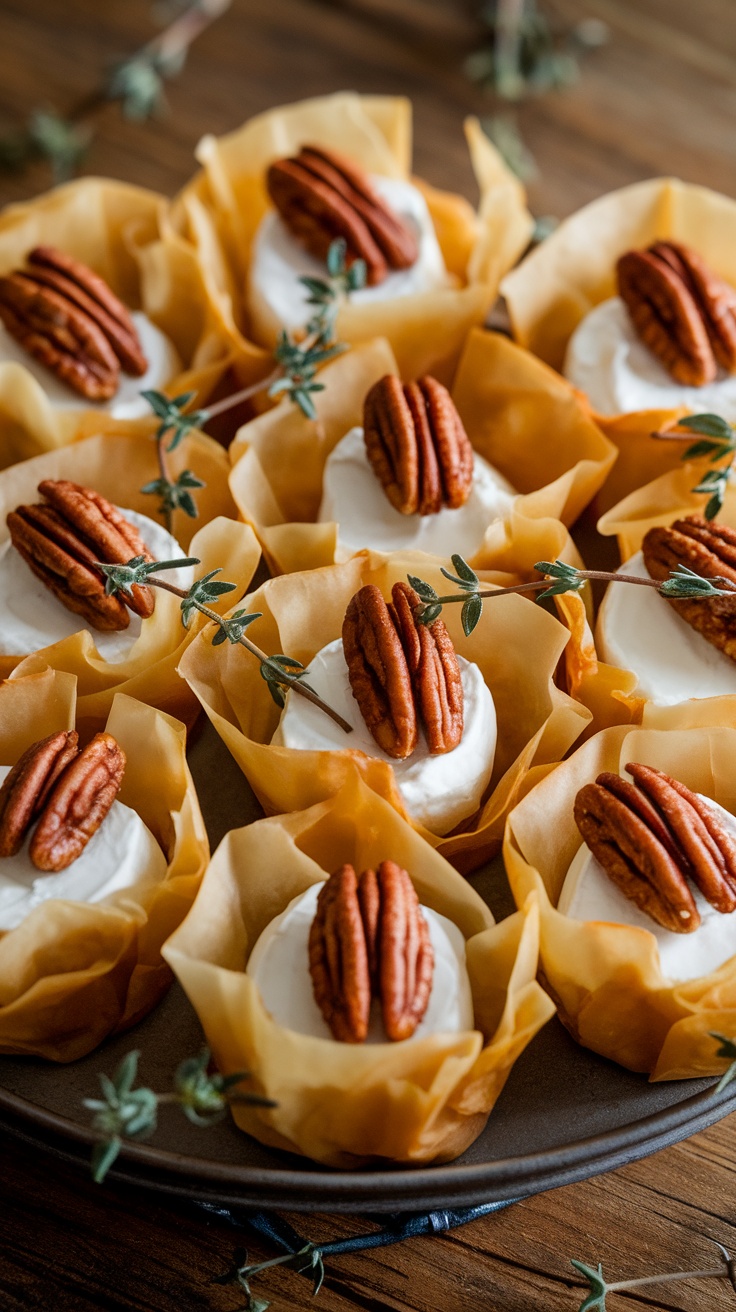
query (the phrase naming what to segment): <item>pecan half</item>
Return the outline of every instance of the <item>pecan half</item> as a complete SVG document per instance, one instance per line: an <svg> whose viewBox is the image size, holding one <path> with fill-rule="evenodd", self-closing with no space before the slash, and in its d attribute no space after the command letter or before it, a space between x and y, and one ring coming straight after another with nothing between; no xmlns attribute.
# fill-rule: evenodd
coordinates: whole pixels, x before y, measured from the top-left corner
<svg viewBox="0 0 736 1312"><path fill-rule="evenodd" d="M396 583L392 590L392 603L387 605L376 585L366 585L350 600L343 625L343 645L352 691L367 727L380 747L395 759L405 759L416 749L418 717L422 719L430 755L451 751L461 740L463 729L463 691L457 655L444 623L439 619L425 627L414 618L420 599L408 584Z"/></svg>
<svg viewBox="0 0 736 1312"><path fill-rule="evenodd" d="M666 580L675 567L681 564L708 578L724 577L736 585L736 531L722 524L695 515L674 521L670 526L654 526L643 538L642 551L646 567L651 577L658 580ZM708 641L736 661L736 591L733 598L722 596L704 599L666 599L684 620Z"/></svg>
<svg viewBox="0 0 736 1312"><path fill-rule="evenodd" d="M413 753L417 740L417 720L410 673L402 644L390 612L378 587L374 585L364 585L352 598L347 608L342 629L343 645L352 692L367 726L379 746L391 757L404 759Z"/></svg>
<svg viewBox="0 0 736 1312"><path fill-rule="evenodd" d="M118 389L121 365L127 373L138 376L146 372L147 365L134 324L127 310L102 279L84 264L48 246L40 246L28 254L29 267L0 277L0 319L8 330L32 356L87 399L104 401L112 398Z"/></svg>
<svg viewBox="0 0 736 1312"><path fill-rule="evenodd" d="M736 843L712 809L686 786L661 771L638 763L631 763L625 767L634 780L633 784L607 771L577 793L574 810L575 821L588 847L620 890L659 924L676 933L694 932L701 922L688 882L688 877L715 909L724 914L736 911Z"/></svg>
<svg viewBox="0 0 736 1312"><path fill-rule="evenodd" d="M29 851L31 860L38 869L47 872L57 872L66 868L79 856L102 823L120 790L126 762L124 751L110 734L100 733L95 736L84 750L67 766L50 792L32 838Z"/></svg>
<svg viewBox="0 0 736 1312"><path fill-rule="evenodd" d="M432 985L434 959L427 925L409 874L393 861L383 861L377 871L367 869L358 880L352 865L344 865L327 880L319 895L317 911L309 936L309 962L315 999L335 1038L346 1042L363 1043L367 1035L372 996L380 999L384 1027L388 1040L399 1041L411 1037L427 1009Z"/></svg>
<svg viewBox="0 0 736 1312"><path fill-rule="evenodd" d="M694 250L673 242L656 242L645 251L629 251L617 263L618 292L626 305L639 336L675 379L683 385L699 386L714 380L718 363L729 373L736 371L736 291L711 271Z"/></svg>
<svg viewBox="0 0 736 1312"><path fill-rule="evenodd" d="M101 494L67 480L44 480L37 488L46 499L46 503L19 506L6 517L12 543L32 571L70 611L80 615L99 631L116 631L126 629L129 623L128 607L144 618L153 614L155 596L149 587L136 585L126 597L127 606L120 597L105 595L104 578L96 563L122 564L138 555L151 562L153 557L133 525Z"/></svg>
<svg viewBox="0 0 736 1312"><path fill-rule="evenodd" d="M364 401L364 435L367 457L391 504L401 513L426 515L436 513L444 506L457 509L466 502L471 491L474 459L472 448L450 394L444 386L429 375L403 386L398 376L386 375L369 390Z"/></svg>
<svg viewBox="0 0 736 1312"><path fill-rule="evenodd" d="M269 195L290 232L317 259L325 259L332 241L342 237L346 243L346 264L362 258L366 263L368 284L373 285L383 282L390 269L408 268L417 261L418 249L413 232L391 210L378 195L364 171L337 153L314 146L304 146L297 157L278 160L269 167L266 180Z"/></svg>
<svg viewBox="0 0 736 1312"><path fill-rule="evenodd" d="M430 754L441 754L453 750L461 741L464 724L464 698L459 665L453 642L443 621L439 618L429 625L422 624L415 617L416 608L421 604L419 597L409 584L400 582L393 585L390 611L401 640L409 670L416 707L424 728Z"/></svg>
<svg viewBox="0 0 736 1312"><path fill-rule="evenodd" d="M52 788L62 772L78 753L78 734L74 731L61 731L32 744L22 755L7 775L0 789L0 857L14 856L19 852L32 821L42 808Z"/></svg>

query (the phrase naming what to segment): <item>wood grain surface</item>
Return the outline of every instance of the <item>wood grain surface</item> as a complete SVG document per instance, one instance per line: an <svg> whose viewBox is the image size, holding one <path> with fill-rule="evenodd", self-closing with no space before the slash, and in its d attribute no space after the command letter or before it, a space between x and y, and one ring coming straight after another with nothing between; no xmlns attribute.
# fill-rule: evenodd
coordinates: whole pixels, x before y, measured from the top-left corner
<svg viewBox="0 0 736 1312"><path fill-rule="evenodd" d="M602 1264L609 1279L714 1264L709 1238L735 1247L736 1125L732 1118L686 1143L608 1175L526 1201L445 1237L412 1240L396 1248L329 1259L326 1285L313 1306L309 1283L292 1273L267 1273L255 1289L278 1309L402 1309L474 1312L575 1312L584 1293L568 1258ZM235 0L230 12L197 41L183 76L168 86L169 113L153 125L125 122L114 105L102 110L86 168L172 193L192 173L194 144L205 131L220 133L273 104L341 88L408 94L415 103L416 170L436 184L474 194L461 136L464 115L488 112L488 102L463 76L463 59L478 44L477 4L450 0ZM736 3L719 0L560 0L551 8L564 21L596 16L610 25L609 45L589 56L577 86L522 107L518 118L540 170L530 195L535 212L562 216L604 191L658 173L674 173L736 196ZM0 1138L0 1309L4 1312L130 1312L235 1312L244 1305L235 1287L217 1284L243 1240L227 1225L187 1207L116 1185L95 1186L86 1175L6 1138ZM15 126L35 106L50 102L63 111L96 86L102 66L123 57L153 34L149 0L4 0L0 7L0 132ZM733 1306L735 1295L724 1281L655 1286L609 1298L609 1312L636 1306L702 1312ZM316 1215L289 1218L309 1239L324 1240L370 1228L366 1221ZM40 164L23 175L0 176L0 202L23 199L48 186L48 171ZM267 1256L264 1246L249 1241L250 1257Z"/></svg>

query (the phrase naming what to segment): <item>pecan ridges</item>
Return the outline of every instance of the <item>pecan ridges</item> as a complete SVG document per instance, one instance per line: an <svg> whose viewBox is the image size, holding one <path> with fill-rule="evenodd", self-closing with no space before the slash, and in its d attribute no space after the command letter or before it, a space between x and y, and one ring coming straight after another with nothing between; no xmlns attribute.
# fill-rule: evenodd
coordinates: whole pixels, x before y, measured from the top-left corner
<svg viewBox="0 0 736 1312"><path fill-rule="evenodd" d="M625 766L635 784L607 771L577 793L573 815L585 842L611 879L628 898L660 924L673 932L686 933L697 929L701 920L687 880L691 880L710 904L723 914L736 911L736 843L712 809L685 785L660 771L636 762Z"/></svg>
<svg viewBox="0 0 736 1312"><path fill-rule="evenodd" d="M719 363L729 374L736 369L736 291L711 271L695 250L673 242L656 242L645 251L628 251L617 262L618 291L626 306L639 336L678 382L690 386L700 386L714 380Z"/></svg>
<svg viewBox="0 0 736 1312"><path fill-rule="evenodd" d="M82 616L94 627L102 631L123 630L129 625L128 609L120 597L105 595L104 578L95 563L122 564L139 555L152 562L153 557L135 529L114 506L97 492L66 480L45 480L37 487L47 502L17 507L7 518L11 541L33 572L69 610ZM126 598L128 606L144 618L153 613L154 601L152 589L136 585Z"/></svg>
<svg viewBox="0 0 736 1312"><path fill-rule="evenodd" d="M403 514L435 514L444 506L454 509L464 505L470 493L473 473L473 451L459 415L447 389L430 375L404 385L397 376L387 375L369 389L364 402L364 435L367 457L391 504Z"/></svg>
<svg viewBox="0 0 736 1312"><path fill-rule="evenodd" d="M126 373L139 376L145 373L147 365L134 324L127 310L100 277L80 262L47 245L33 249L28 256L28 267L0 277L0 318L7 329L26 350L71 387L89 400L109 401L118 390L121 364Z"/></svg>
<svg viewBox="0 0 736 1312"><path fill-rule="evenodd" d="M386 1038L396 1042L411 1037L426 1011L431 991L433 971L433 955L428 928L410 877L396 862L383 861L377 870L365 870L359 880L352 865L344 865L323 884L309 938L309 964L315 999L335 1039L362 1044L367 1036L372 996L380 1000Z"/></svg>
<svg viewBox="0 0 736 1312"><path fill-rule="evenodd" d="M106 733L98 734L80 753L76 731L61 731L37 742L26 750L7 776L0 790L0 858L18 854L34 820L39 817L29 848L29 856L36 868L45 872L57 872L66 868L79 856L106 816L120 788L125 767L125 754L112 736Z"/></svg>
<svg viewBox="0 0 736 1312"><path fill-rule="evenodd" d="M654 526L643 538L642 551L646 568L652 578L664 581L678 565L684 565L706 578L723 577L736 584L736 531L722 524L695 515L674 521L670 526ZM683 619L709 642L736 661L736 591L734 597L722 596L700 599L666 598Z"/></svg>
<svg viewBox="0 0 736 1312"><path fill-rule="evenodd" d="M410 267L417 260L418 248L413 232L390 209L379 196L364 171L337 153L313 146L304 146L296 157L275 161L268 169L266 182L269 195L292 235L312 254L322 260L326 258L331 243L338 237L346 242L346 264L362 258L367 265L367 282L372 286L383 281L390 270Z"/></svg>
<svg viewBox="0 0 736 1312"><path fill-rule="evenodd" d="M418 718L423 722L430 754L447 753L459 744L463 730L463 692L457 656L444 623L439 619L425 627L414 617L421 600L408 584L396 583L392 590L392 605L387 605L378 587L366 584L349 602L343 625L343 646L352 691L367 727L382 750L396 759L406 759L416 748Z"/></svg>

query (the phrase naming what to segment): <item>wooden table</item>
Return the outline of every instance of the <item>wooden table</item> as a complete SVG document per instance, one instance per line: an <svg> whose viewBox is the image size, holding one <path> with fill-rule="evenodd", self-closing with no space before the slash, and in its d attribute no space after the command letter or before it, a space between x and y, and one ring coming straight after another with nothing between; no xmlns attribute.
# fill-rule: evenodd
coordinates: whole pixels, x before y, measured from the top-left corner
<svg viewBox="0 0 736 1312"><path fill-rule="evenodd" d="M193 145L204 131L222 132L273 104L344 87L409 95L416 106L416 169L430 181L474 195L460 134L464 114L488 112L487 102L462 74L463 57L478 44L473 4L447 0L235 0L230 12L196 42L183 75L169 86L169 116L154 124L125 123L114 106L104 109L86 167L171 193L191 174ZM732 1202L736 1171L736 1127L731 1119L679 1146L614 1173L529 1200L445 1237L411 1240L401 1247L332 1259L317 1307L329 1312L350 1308L527 1312L577 1309L583 1293L568 1258L602 1264L609 1279L714 1264L708 1237L736 1247ZM530 195L536 213L564 215L604 191L658 173L673 173L736 195L736 5L719 0L558 0L554 10L565 20L595 15L610 24L611 42L587 58L580 83L569 91L523 106L518 118L541 171ZM230 1267L239 1237L221 1221L204 1219L193 1209L109 1183L103 1187L11 1139L0 1139L0 1305L5 1312L90 1312L142 1309L154 1312L233 1312L243 1304L235 1288L212 1283ZM153 34L146 0L3 0L0 9L0 130L12 126L35 105L49 101L64 110L98 82L101 66L122 57ZM728 1285L710 1281L649 1288L609 1299L609 1308L716 1309L734 1304ZM310 1285L289 1272L264 1275L256 1289L278 1309L312 1307ZM313 1215L290 1220L311 1238L323 1240L369 1228L360 1220ZM22 176L0 177L0 202L24 198L49 185L46 169L40 164ZM266 1255L263 1247L253 1243L250 1256Z"/></svg>

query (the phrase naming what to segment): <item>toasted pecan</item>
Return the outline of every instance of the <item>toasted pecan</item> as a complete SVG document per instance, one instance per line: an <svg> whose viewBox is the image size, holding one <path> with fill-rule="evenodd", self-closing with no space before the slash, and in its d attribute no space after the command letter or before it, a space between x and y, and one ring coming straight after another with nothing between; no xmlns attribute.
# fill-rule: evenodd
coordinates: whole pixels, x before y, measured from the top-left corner
<svg viewBox="0 0 736 1312"><path fill-rule="evenodd" d="M672 242L656 242L646 250L626 252L617 262L618 291L626 306L639 336L678 382L687 386L701 386L715 379L718 363L730 373L736 371L736 291L711 271L697 253L688 247Z"/></svg>
<svg viewBox="0 0 736 1312"><path fill-rule="evenodd" d="M387 1039L398 1042L411 1036L425 1013L431 992L434 959L427 925L413 885L406 871L393 861L383 861L377 870L367 869L358 880L353 866L345 864L328 879L321 890L309 940L309 961L315 999L335 1038L354 1043L366 1041L372 996L379 998Z"/></svg>
<svg viewBox="0 0 736 1312"><path fill-rule="evenodd" d="M346 264L362 259L367 265L367 282L372 286L383 281L390 270L410 267L417 260L418 248L413 232L382 200L363 171L357 165L334 152L315 146L304 146L296 157L275 161L268 170L266 182L269 194L290 232L308 251L319 259L325 259L332 241L341 237L346 243Z"/></svg>
<svg viewBox="0 0 736 1312"><path fill-rule="evenodd" d="M630 763L626 768L634 780L634 785L607 771L577 793L574 810L575 821L590 850L622 892L661 925L674 932L685 933L698 929L700 918L687 880L691 878L706 899L722 914L736 911L736 844L711 808L679 781L658 770L639 763Z"/></svg>
<svg viewBox="0 0 736 1312"><path fill-rule="evenodd" d="M0 279L0 318L7 329L31 355L84 397L94 401L110 400L119 388L120 366L129 374L139 376L145 373L147 364L132 317L101 277L79 261L49 246L38 246L28 254L28 268L10 273Z"/></svg>
<svg viewBox="0 0 736 1312"><path fill-rule="evenodd" d="M645 565L651 577L658 580L666 580L678 565L683 565L707 578L724 578L736 585L736 531L724 525L695 515L674 521L670 526L654 526L643 538L642 549ZM733 596L718 596L710 598L667 598L668 602L684 620L708 641L736 661L736 590Z"/></svg>
<svg viewBox="0 0 736 1312"><path fill-rule="evenodd" d="M32 838L29 851L32 862L42 871L57 872L66 868L79 856L102 823L120 790L126 762L125 754L115 739L109 733L98 733L65 769L50 792Z"/></svg>
<svg viewBox="0 0 736 1312"><path fill-rule="evenodd" d="M154 612L154 595L149 587L136 585L126 597L127 606L119 596L106 596L103 576L97 563L122 564L138 555L151 562L153 557L135 529L115 507L97 492L66 480L45 480L38 486L47 503L20 506L6 517L12 543L35 574L69 610L82 616L94 627L102 631L124 630L129 624L128 606L144 618Z"/></svg>
<svg viewBox="0 0 736 1312"><path fill-rule="evenodd" d="M42 808L51 790L61 774L78 753L78 735L76 731L60 731L32 744L16 762L0 787L0 857L11 857L19 852L32 821Z"/></svg>
<svg viewBox="0 0 736 1312"><path fill-rule="evenodd" d="M390 612L378 587L366 584L351 600L347 608L342 629L343 645L352 691L367 727L380 747L391 757L402 760L412 754L417 742L417 720L410 673L400 638Z"/></svg>
<svg viewBox="0 0 736 1312"><path fill-rule="evenodd" d="M474 458L472 448L452 399L446 388L430 375L404 385L398 377L387 374L369 389L364 402L364 435L367 457L391 504L403 514L435 514L444 506L455 509L466 503L471 490Z"/></svg>
<svg viewBox="0 0 736 1312"><path fill-rule="evenodd" d="M424 728L430 754L441 754L453 750L461 741L464 724L464 697L459 665L453 642L441 617L428 626L416 620L416 608L421 605L420 598L408 583L397 582L392 589L391 615L401 639L409 670L416 707Z"/></svg>

